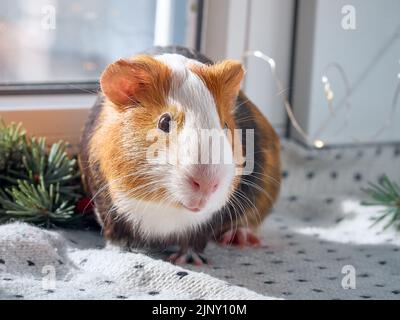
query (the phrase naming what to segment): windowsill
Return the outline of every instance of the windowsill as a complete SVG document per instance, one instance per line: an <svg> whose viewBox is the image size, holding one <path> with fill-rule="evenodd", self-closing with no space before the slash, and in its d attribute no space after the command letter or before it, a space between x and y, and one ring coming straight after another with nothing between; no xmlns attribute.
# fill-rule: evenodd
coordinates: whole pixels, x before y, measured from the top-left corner
<svg viewBox="0 0 400 320"><path fill-rule="evenodd" d="M27 132L31 136L41 136L46 137L48 144L61 140L69 142L75 151L78 146L82 130L90 109L93 105L97 96L96 94L53 94L51 95L32 95L0 96L0 117L7 123L13 122L22 123Z"/></svg>
<svg viewBox="0 0 400 320"><path fill-rule="evenodd" d="M95 102L97 95L95 94L47 94L45 95L6 95L0 96L0 114L4 111L14 111L35 110L68 109L86 109L91 107Z"/></svg>

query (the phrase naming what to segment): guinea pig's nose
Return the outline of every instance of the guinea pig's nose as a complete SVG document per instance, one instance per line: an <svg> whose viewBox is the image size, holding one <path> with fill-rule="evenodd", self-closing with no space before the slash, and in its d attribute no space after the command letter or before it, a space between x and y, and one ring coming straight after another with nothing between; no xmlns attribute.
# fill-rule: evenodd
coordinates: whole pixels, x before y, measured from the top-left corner
<svg viewBox="0 0 400 320"><path fill-rule="evenodd" d="M200 192L205 194L209 194L213 193L217 190L219 183L218 181L212 180L211 180L206 177L196 176L198 177L190 177L190 183L192 187L195 191Z"/></svg>

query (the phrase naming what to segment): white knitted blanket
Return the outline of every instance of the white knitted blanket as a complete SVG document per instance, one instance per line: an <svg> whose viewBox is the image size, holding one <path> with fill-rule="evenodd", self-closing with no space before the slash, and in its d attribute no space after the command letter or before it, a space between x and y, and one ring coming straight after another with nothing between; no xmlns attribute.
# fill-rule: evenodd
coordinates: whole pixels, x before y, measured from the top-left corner
<svg viewBox="0 0 400 320"><path fill-rule="evenodd" d="M7 299L185 299L264 299L268 297L290 299L400 299L400 233L392 228L382 232L382 226L371 227L371 218L376 216L380 208L360 206L360 200L365 197L361 190L370 181L376 182L384 172L395 181L400 181L400 146L365 147L316 151L308 151L292 143L283 142L283 182L281 196L272 215L267 218L260 231L264 246L258 249L222 248L210 242L205 254L211 261L211 265L200 268L188 266L183 269L138 253L128 253L105 247L100 234L82 231L47 231L23 224L16 223L0 226L0 298ZM350 269L354 274L354 285L350 290L343 287L343 280Z"/></svg>
<svg viewBox="0 0 400 320"><path fill-rule="evenodd" d="M21 223L14 223L0 226L0 299L7 299L263 299L267 298L246 289L234 286L205 274L182 269L164 261L152 259L143 254L124 252L114 248L103 248L102 239L97 235L90 232L65 231L51 232Z"/></svg>

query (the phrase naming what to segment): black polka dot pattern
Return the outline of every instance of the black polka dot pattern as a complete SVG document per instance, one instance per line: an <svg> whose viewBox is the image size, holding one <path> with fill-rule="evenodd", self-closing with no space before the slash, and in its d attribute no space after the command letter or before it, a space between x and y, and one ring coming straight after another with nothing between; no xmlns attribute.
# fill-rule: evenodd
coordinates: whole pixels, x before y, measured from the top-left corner
<svg viewBox="0 0 400 320"><path fill-rule="evenodd" d="M184 271L181 271L176 274L180 279L181 279L189 275L188 274L188 273Z"/></svg>
<svg viewBox="0 0 400 320"><path fill-rule="evenodd" d="M28 266L35 266L35 263L33 261L29 260L27 260Z"/></svg>
<svg viewBox="0 0 400 320"><path fill-rule="evenodd" d="M338 173L336 172L331 172L330 175L331 179L337 179L338 177Z"/></svg>
<svg viewBox="0 0 400 320"><path fill-rule="evenodd" d="M276 295L285 299L293 299L304 298L305 291L307 298L337 300L354 299L367 300L383 298L388 299L398 299L400 295L400 288L390 280L390 271L396 268L388 252L400 252L397 246L398 240L394 237L388 237L379 229L371 228L368 232L379 237L387 237L383 242L388 244L381 253L378 246L347 243L347 238L352 239L352 229L346 230L346 226L353 222L353 212L343 213L344 202L363 194L361 189L370 181L377 182L388 172L377 163L375 173L370 170L371 163L375 164L383 157L400 157L400 145L398 150L387 151L386 148L366 147L326 150L301 157L291 156L283 164L282 179L283 189L280 200L266 223L266 229L262 234L264 238L263 252L248 258L246 254L239 255L232 251L232 261L226 260L225 265L234 265L241 270L249 278L254 279L251 285L244 285L266 295ZM347 265L355 266L357 290L345 290L341 288L344 275L342 268ZM233 284L243 284L241 277L234 273L228 273L227 267L213 270L213 274L227 280ZM328 237L330 229L343 228L340 241L333 241ZM307 230L307 234L301 234L297 230ZM387 278L380 278L378 274L385 274ZM218 261L218 266L223 266L224 262ZM294 161L298 161L297 166L293 166ZM367 169L363 162L369 163ZM317 215L324 212L323 217ZM316 230L311 232L308 228Z"/></svg>
<svg viewBox="0 0 400 320"><path fill-rule="evenodd" d="M310 180L314 178L315 174L314 172L308 172L306 176L307 179Z"/></svg>

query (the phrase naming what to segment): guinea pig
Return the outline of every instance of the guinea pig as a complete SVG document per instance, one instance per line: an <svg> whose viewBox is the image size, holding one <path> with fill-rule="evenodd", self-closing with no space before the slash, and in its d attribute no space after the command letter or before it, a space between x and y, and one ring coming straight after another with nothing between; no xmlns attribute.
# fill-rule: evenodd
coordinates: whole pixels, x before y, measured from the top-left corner
<svg viewBox="0 0 400 320"><path fill-rule="evenodd" d="M96 216L107 241L126 248L164 251L171 247L177 248L167 259L175 264L192 263L199 265L207 262L203 252L209 240L215 240L222 245L257 246L261 243L256 231L272 207L279 193L280 185L280 143L277 135L268 121L240 89L245 72L240 62L229 60L216 63L196 51L180 47L158 47L127 59L121 59L109 65L102 74L100 79L101 91L86 123L81 142L80 163L87 191L93 199ZM212 137L217 136L227 148L210 147L200 138L202 131L213 132ZM215 152L221 152L224 157L223 161L199 161L206 152L209 160ZM161 157L171 151L176 155L175 161L160 161ZM151 153L155 144L157 150ZM244 168L251 168L246 173Z"/></svg>

